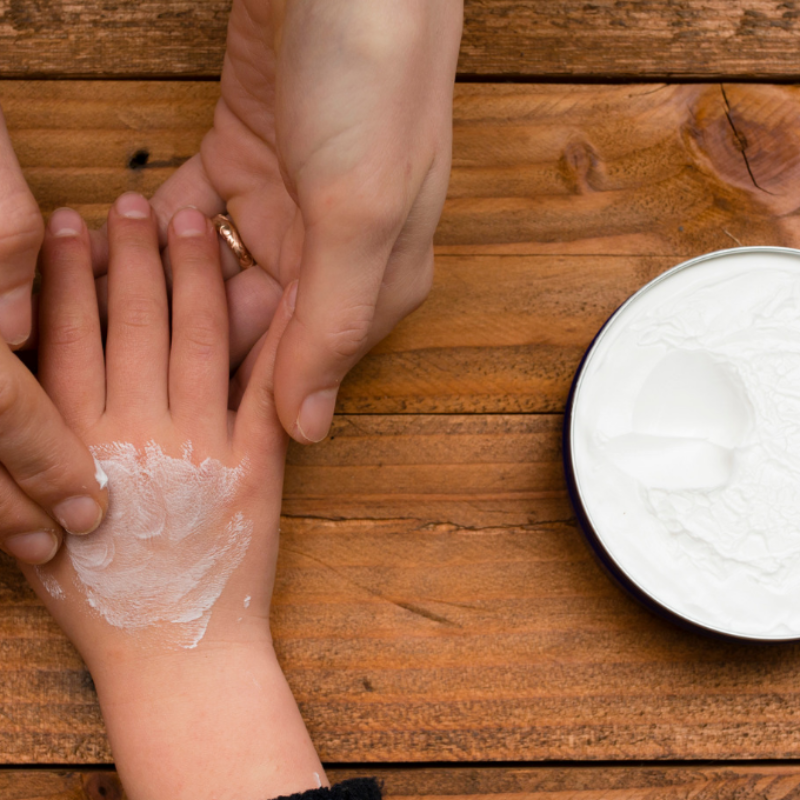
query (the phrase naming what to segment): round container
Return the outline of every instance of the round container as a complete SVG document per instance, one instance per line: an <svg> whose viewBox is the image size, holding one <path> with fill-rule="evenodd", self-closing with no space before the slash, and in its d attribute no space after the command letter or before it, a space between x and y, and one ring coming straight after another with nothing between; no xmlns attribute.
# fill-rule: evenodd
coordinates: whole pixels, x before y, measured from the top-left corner
<svg viewBox="0 0 800 800"><path fill-rule="evenodd" d="M569 493L580 525L592 548L613 577L638 600L674 622L718 635L754 641L800 640L800 251L773 247L749 247L712 253L680 264L645 286L619 308L599 332L580 365L569 396L564 429L564 458Z"/></svg>

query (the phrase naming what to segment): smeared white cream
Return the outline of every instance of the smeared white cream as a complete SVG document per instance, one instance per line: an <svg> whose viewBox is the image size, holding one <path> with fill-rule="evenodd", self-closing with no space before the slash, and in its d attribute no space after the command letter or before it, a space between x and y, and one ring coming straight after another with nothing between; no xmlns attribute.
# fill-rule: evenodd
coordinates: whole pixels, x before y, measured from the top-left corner
<svg viewBox="0 0 800 800"><path fill-rule="evenodd" d="M35 571L47 592L55 599L62 600L66 597L63 589L57 580L54 576L46 572L40 567L36 565Z"/></svg>
<svg viewBox="0 0 800 800"><path fill-rule="evenodd" d="M98 462L96 457L94 458L95 468L95 478L97 481L101 490L106 488L108 484L108 477L103 469L102 465Z"/></svg>
<svg viewBox="0 0 800 800"><path fill-rule="evenodd" d="M624 307L598 339L579 382L572 422L573 458L581 497L595 531L612 557L637 584L663 605L700 624L736 635L781 639L800 635L800 256L790 251L744 251L726 253L670 274Z"/></svg>
<svg viewBox="0 0 800 800"><path fill-rule="evenodd" d="M195 465L189 444L180 459L169 457L153 442L140 451L130 444L115 443L92 449L108 477L109 507L105 520L92 535L66 537L66 550L75 570L76 583L94 609L111 625L131 631L167 623L174 644L194 648L204 634L214 605L231 574L242 561L250 542L253 524L230 507L245 467L229 468L212 458Z"/></svg>

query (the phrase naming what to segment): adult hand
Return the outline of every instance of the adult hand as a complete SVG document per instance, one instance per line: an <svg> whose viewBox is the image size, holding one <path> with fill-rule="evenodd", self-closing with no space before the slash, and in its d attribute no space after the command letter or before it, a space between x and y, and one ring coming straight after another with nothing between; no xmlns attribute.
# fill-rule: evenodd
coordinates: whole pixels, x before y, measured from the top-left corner
<svg viewBox="0 0 800 800"><path fill-rule="evenodd" d="M10 142L3 117L0 113L0 253L0 335L5 340L0 342L0 549L27 563L40 564L50 560L57 551L65 529L74 533L87 533L98 526L107 505L107 497L95 476L96 467L90 452L69 428L33 376L11 350L25 342L31 331L31 295L37 257L44 233L44 224L37 205L23 177ZM56 211L54 230L59 224Z"/></svg>
<svg viewBox="0 0 800 800"><path fill-rule="evenodd" d="M267 325L285 286L299 278L296 312L280 343L275 368L275 400L281 423L293 438L304 443L322 440L329 429L340 382L350 368L427 296L432 280L434 231L440 215L450 171L452 92L463 13L461 0L310 0L233 0L219 103L212 130L204 138L200 154L182 167L152 198L163 232L174 211L189 202L210 215L227 208L261 270L249 270L227 281L232 312L231 357L237 364Z"/></svg>

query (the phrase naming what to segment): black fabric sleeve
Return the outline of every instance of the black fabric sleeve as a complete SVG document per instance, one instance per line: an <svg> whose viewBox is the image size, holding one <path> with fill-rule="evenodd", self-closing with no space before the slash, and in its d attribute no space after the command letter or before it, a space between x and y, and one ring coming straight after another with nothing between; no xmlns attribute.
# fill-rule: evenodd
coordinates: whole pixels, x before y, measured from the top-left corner
<svg viewBox="0 0 800 800"><path fill-rule="evenodd" d="M381 800L382 794L380 786L374 778L355 778L341 782L330 787L324 787L277 798L274 800Z"/></svg>

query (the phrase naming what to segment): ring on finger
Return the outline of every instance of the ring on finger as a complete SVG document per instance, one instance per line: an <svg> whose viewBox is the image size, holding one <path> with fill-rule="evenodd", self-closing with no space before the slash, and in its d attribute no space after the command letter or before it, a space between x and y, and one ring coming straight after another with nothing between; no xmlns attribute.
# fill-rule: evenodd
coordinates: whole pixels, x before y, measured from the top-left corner
<svg viewBox="0 0 800 800"><path fill-rule="evenodd" d="M230 216L225 214L219 214L214 217L212 221L219 235L228 245L232 251L242 269L246 269L254 265L255 262L252 256L245 246L237 229Z"/></svg>

